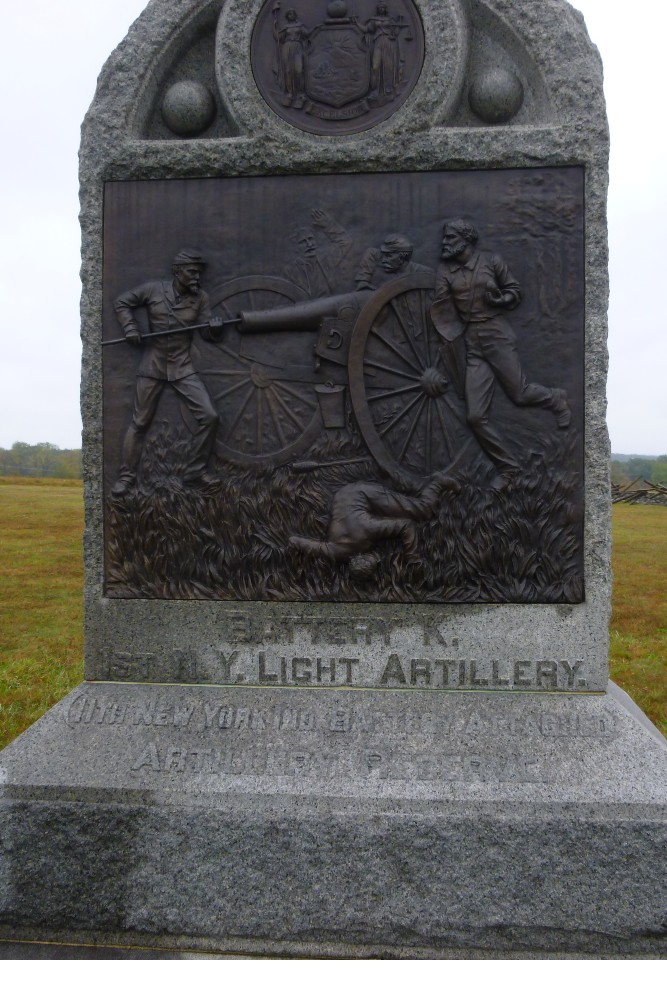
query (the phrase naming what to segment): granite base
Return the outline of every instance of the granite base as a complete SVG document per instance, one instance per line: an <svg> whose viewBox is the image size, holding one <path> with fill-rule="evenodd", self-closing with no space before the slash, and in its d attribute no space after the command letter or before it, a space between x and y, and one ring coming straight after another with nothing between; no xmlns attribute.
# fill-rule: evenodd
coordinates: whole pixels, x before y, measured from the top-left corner
<svg viewBox="0 0 667 1000"><path fill-rule="evenodd" d="M607 695L449 694L434 692L271 690L87 683L79 687L0 755L0 941L126 947L204 954L345 957L661 957L667 956L667 741L614 684Z"/></svg>

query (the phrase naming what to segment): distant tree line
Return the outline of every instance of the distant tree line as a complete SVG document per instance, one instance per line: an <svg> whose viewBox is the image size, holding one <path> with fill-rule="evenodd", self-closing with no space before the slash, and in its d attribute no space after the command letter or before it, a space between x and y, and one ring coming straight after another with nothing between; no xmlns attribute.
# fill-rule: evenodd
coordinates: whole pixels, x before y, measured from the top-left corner
<svg viewBox="0 0 667 1000"><path fill-rule="evenodd" d="M50 478L77 479L82 478L81 449L62 449L48 442L31 445L24 442L15 442L10 449L0 449L0 476L12 476ZM614 484L623 485L639 479L667 486L667 454L654 458L639 456L633 456L623 460L613 459L611 463L611 479Z"/></svg>
<svg viewBox="0 0 667 1000"><path fill-rule="evenodd" d="M0 476L36 477L45 478L80 479L82 476L81 449L61 449L52 443L40 443L33 445L22 442L15 442L10 449L0 449Z"/></svg>
<svg viewBox="0 0 667 1000"><path fill-rule="evenodd" d="M667 486L667 455L661 455L656 458L633 456L621 461L617 459L611 461L611 478L613 483L617 485L626 485L638 479L645 480L649 482Z"/></svg>

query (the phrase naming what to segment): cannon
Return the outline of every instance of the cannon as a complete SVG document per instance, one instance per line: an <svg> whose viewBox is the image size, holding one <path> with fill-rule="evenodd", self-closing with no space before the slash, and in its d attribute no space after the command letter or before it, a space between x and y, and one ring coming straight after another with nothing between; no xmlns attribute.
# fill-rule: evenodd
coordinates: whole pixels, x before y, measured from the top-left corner
<svg viewBox="0 0 667 1000"><path fill-rule="evenodd" d="M471 442L463 406L452 385L452 372L446 348L430 320L430 310L434 295L432 275L412 274L392 280L378 290L353 292L304 302L301 290L283 278L251 276L224 283L211 291L211 307L226 320L236 320L218 344L199 344L199 366L221 415L217 452L224 458L244 466L271 467L289 463L305 453L325 428L342 427L345 423L344 404L347 400L370 454L386 472L408 474L417 484L424 481L435 471L449 467Z"/></svg>
<svg viewBox="0 0 667 1000"><path fill-rule="evenodd" d="M262 310L240 310L238 324L241 332L251 333L291 331L319 331L325 320L350 315L357 316L365 304L374 293L370 291L360 291L296 303L292 305Z"/></svg>

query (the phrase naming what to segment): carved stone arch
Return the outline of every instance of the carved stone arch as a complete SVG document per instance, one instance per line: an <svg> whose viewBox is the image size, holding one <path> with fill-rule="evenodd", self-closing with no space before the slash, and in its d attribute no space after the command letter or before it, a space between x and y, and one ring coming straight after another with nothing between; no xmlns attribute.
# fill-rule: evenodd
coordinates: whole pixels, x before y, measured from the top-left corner
<svg viewBox="0 0 667 1000"><path fill-rule="evenodd" d="M522 85L523 99L517 112L507 120L516 125L569 125L573 113L591 121L604 120L604 108L599 75L591 75L591 56L601 66L598 53L587 40L583 15L575 9L556 0L543 0L533 8L518 0L470 0L471 45L465 92L455 118L448 123L467 127L492 124L476 115L471 102L471 88L484 72L497 67L516 76Z"/></svg>
<svg viewBox="0 0 667 1000"><path fill-rule="evenodd" d="M200 135L210 138L228 137L236 133L226 114L218 95L215 78L215 35L217 22L225 0L209 0L194 6L181 21L154 57L150 72L139 94L129 122L131 129L138 138L164 140L190 138ZM187 118L188 98L191 104L197 99L197 88L208 93L212 111L203 127L186 130L174 127L165 112L164 106L172 88L188 86L192 89L184 95L185 104L181 101L181 122ZM143 16L150 14L149 6Z"/></svg>
<svg viewBox="0 0 667 1000"><path fill-rule="evenodd" d="M423 0L412 0L423 25L425 48L422 70L418 82L405 101L390 117L375 125L373 129L390 127L413 133L427 130L454 113L463 92L468 56L470 26L466 0L441 0L436 4ZM220 95L230 119L236 123L241 134L282 131L285 122L272 111L260 95L247 55L251 48L254 27L266 4L266 0L226 0L219 21L216 48L216 70ZM317 3L318 17L326 10L326 3ZM364 3L363 8L368 14L373 6Z"/></svg>
<svg viewBox="0 0 667 1000"><path fill-rule="evenodd" d="M203 86L210 92L215 112L210 124L204 131L207 138L223 138L237 134L226 115L215 84L214 51L216 25L226 0L152 0L130 28L124 41L107 61L99 77L95 100L85 121L84 138L89 131L88 125L103 124L104 137L100 128L99 141L122 129L124 140L181 140L187 136L177 134L168 128L162 116L162 106L165 96L173 84L185 81Z"/></svg>
<svg viewBox="0 0 667 1000"><path fill-rule="evenodd" d="M460 106L449 124L483 127L489 125L512 123L516 125L547 123L554 119L554 108L542 70L543 61L527 39L521 36L515 22L511 23L504 17L502 7L493 0L470 0L470 50L466 81Z"/></svg>

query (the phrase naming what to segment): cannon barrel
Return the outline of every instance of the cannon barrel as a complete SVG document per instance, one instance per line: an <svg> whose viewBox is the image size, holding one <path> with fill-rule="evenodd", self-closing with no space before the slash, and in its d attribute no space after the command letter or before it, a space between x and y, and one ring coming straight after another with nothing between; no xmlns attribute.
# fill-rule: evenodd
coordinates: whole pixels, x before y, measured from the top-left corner
<svg viewBox="0 0 667 1000"><path fill-rule="evenodd" d="M360 291L296 303L288 306L258 311L240 311L238 325L241 332L250 333L296 331L317 331L325 318L338 316L342 309L351 308L358 314L373 292Z"/></svg>

